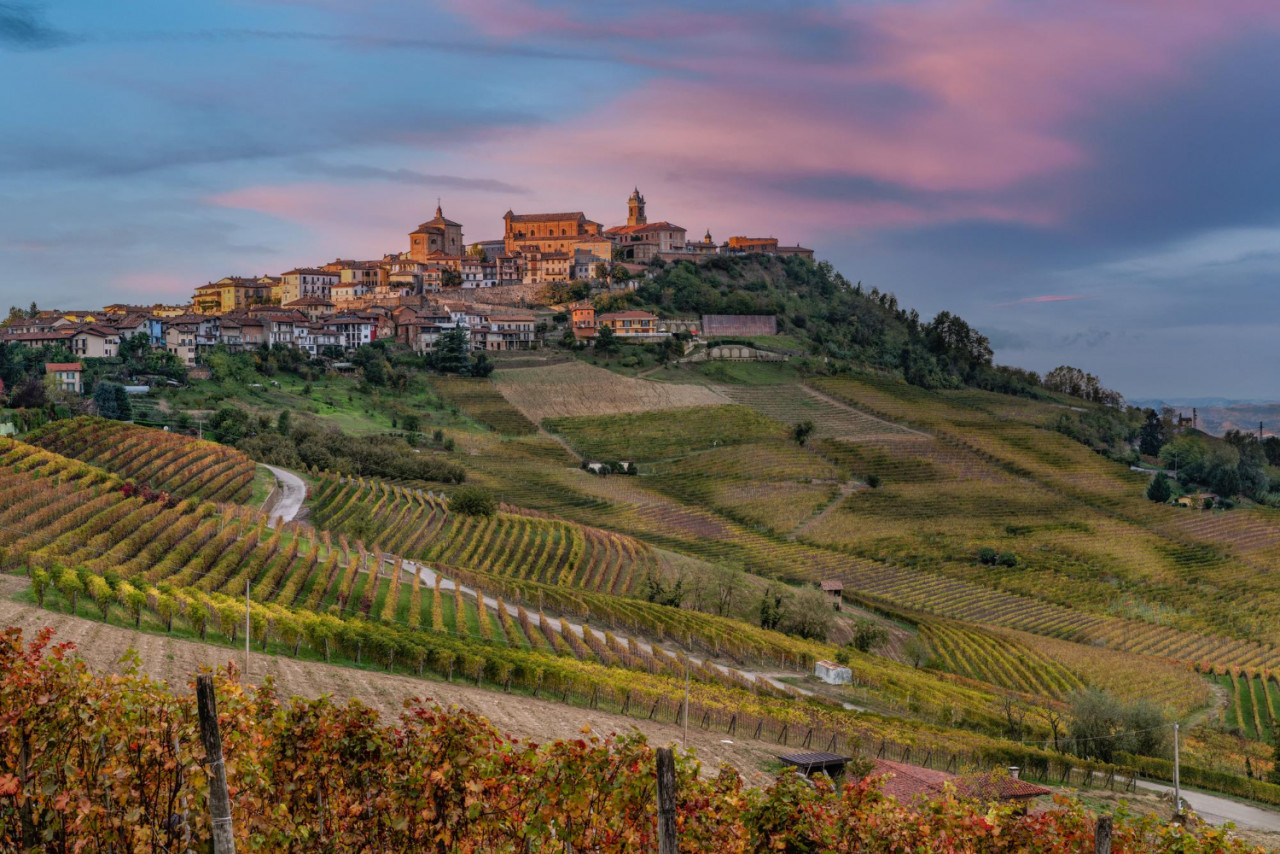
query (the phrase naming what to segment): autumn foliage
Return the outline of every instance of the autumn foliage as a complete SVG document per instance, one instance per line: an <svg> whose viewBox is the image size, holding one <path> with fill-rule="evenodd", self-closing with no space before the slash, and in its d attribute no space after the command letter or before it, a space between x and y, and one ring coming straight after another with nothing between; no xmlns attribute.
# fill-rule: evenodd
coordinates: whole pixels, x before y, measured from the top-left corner
<svg viewBox="0 0 1280 854"><path fill-rule="evenodd" d="M241 851L374 851L497 852L562 851L637 852L655 850L654 753L639 734L535 744L503 736L480 717L414 701L391 726L357 703L278 698L271 685L245 687L232 667L215 677L237 846ZM0 850L186 851L208 849L208 784L194 698L134 672L97 678L66 644L52 645L48 629L27 645L16 628L0 633ZM1064 803L1049 812L1020 817L1009 810L944 799L922 810L910 811L882 795L871 780L839 790L785 773L767 790L748 790L731 767L705 779L690 754L677 757L681 851L752 852L1075 852L1092 850L1093 819L1078 806ZM1117 824L1113 851L1202 852L1247 850L1220 831L1122 818Z"/></svg>

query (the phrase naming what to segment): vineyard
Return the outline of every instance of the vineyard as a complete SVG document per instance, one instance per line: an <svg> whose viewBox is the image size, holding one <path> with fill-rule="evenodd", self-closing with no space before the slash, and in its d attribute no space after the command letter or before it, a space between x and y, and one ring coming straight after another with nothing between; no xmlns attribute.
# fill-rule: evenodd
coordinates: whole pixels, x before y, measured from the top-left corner
<svg viewBox="0 0 1280 854"><path fill-rule="evenodd" d="M298 849L467 852L634 851L655 849L654 753L640 736L531 744L505 737L477 716L412 704L393 725L353 703L341 707L330 700L281 700L271 689L248 689L231 674L219 672L213 683L236 845L241 851ZM78 849L89 843L107 850L208 848L210 779L194 697L136 675L95 677L63 647L52 647L43 635L25 646L19 632L0 634L0 709L6 710L0 741L0 846L7 850ZM882 796L874 779L850 784L839 794L827 783L814 788L789 773L765 790L747 789L732 768L704 777L691 755L677 755L677 814L683 848L739 854L767 850L831 850L854 838L880 843L890 837L904 850L937 850L956 839L982 835L985 852L1012 854L1092 849L1094 820L1078 804L1033 812L947 799L923 814ZM1115 824L1115 850L1192 854L1249 850L1227 832L1199 825L1193 829L1120 815Z"/></svg>
<svg viewBox="0 0 1280 854"><path fill-rule="evenodd" d="M784 426L746 407L738 406L713 406L612 415L546 419L548 429L561 434L583 455L596 459L650 461L687 454L693 451L782 437Z"/></svg>
<svg viewBox="0 0 1280 854"><path fill-rule="evenodd" d="M244 454L222 445L167 432L100 418L81 417L50 422L27 437L30 443L62 455L82 460L120 476L181 498L196 497L211 501L240 502L249 498L255 464Z"/></svg>
<svg viewBox="0 0 1280 854"><path fill-rule="evenodd" d="M948 623L940 622L928 626L924 633L936 655L942 668L951 672L1032 696L1043 696L1061 700L1082 689L1085 683L1073 672L1050 658L1008 638Z"/></svg>
<svg viewBox="0 0 1280 854"><path fill-rule="evenodd" d="M250 640L267 651L456 678L555 696L589 692L593 703L628 709L640 701L654 708L681 692L681 677L688 672L699 707L730 717L752 715L772 726L824 726L849 738L902 737L915 729L906 721L862 716L855 720L812 698L797 704L791 690L709 661L713 656L748 665L805 669L831 649L729 620L538 580L544 573L489 574L457 568L452 583L362 543L293 523L271 530L260 513L187 499L174 506L124 494L117 479L93 467L9 440L0 459L0 495L12 498L0 515L0 543L6 567L28 566L35 592L45 606L154 631L180 631L203 640L233 644L242 638L246 586L251 594ZM892 714L990 732L998 729L998 698L994 693L871 656L859 655L850 661L856 677L847 700ZM971 749L978 734L930 734L920 730L918 737ZM409 508L415 495L380 484L382 500L398 496ZM578 617L579 625L546 614L545 607ZM549 520L500 514L521 524ZM483 547L473 540L466 548L483 555ZM352 485L334 478L330 489ZM427 496L416 505L429 512Z"/></svg>
<svg viewBox="0 0 1280 854"><path fill-rule="evenodd" d="M312 518L318 526L336 534L345 533L366 540L387 553L529 580L621 595L635 591L647 573L657 571L652 549L631 538L554 519L503 512L485 518L450 514L446 497L381 481L323 476L316 490Z"/></svg>
<svg viewBox="0 0 1280 854"><path fill-rule="evenodd" d="M460 410L468 416L500 434L518 436L537 432L537 426L509 404L489 379L459 377L455 376L441 376L430 379L431 385L444 401Z"/></svg>
<svg viewBox="0 0 1280 854"><path fill-rule="evenodd" d="M1273 674L1253 675L1233 671L1212 676L1215 682L1226 692L1228 703L1223 722L1227 727L1250 739L1274 744L1280 727L1280 716L1276 715L1280 707L1280 685Z"/></svg>

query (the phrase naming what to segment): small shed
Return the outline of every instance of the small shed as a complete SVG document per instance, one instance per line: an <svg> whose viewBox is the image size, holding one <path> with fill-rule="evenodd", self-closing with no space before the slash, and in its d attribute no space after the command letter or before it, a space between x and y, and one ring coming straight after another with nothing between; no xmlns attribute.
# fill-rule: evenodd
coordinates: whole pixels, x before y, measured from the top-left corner
<svg viewBox="0 0 1280 854"><path fill-rule="evenodd" d="M852 674L851 669L834 662L826 660L818 660L815 665L815 675L825 682L832 685L850 684L852 680Z"/></svg>
<svg viewBox="0 0 1280 854"><path fill-rule="evenodd" d="M843 583L839 580L823 580L820 584L820 589L830 597L833 603L833 606L836 611L841 611L843 592Z"/></svg>
<svg viewBox="0 0 1280 854"><path fill-rule="evenodd" d="M808 777L816 773L823 772L834 779L843 775L845 767L852 758L824 752L811 752L782 755L778 756L779 760L786 765L797 768Z"/></svg>

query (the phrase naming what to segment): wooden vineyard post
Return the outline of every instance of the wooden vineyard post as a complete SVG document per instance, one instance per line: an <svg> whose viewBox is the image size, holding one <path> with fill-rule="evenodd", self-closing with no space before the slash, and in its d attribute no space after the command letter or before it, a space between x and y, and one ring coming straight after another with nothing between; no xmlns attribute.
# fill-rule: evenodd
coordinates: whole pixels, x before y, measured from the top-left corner
<svg viewBox="0 0 1280 854"><path fill-rule="evenodd" d="M225 766L223 759L213 682L210 675L202 675L197 678L196 694L202 742L206 756L206 763L210 772L210 813L214 854L234 854L235 848Z"/></svg>
<svg viewBox="0 0 1280 854"><path fill-rule="evenodd" d="M1110 854L1111 850L1112 832L1112 817L1109 815L1100 815L1097 820L1094 849L1095 854Z"/></svg>
<svg viewBox="0 0 1280 854"><path fill-rule="evenodd" d="M673 750L669 748L657 748L657 755L658 841L659 845L659 854L678 854L676 827L676 781Z"/></svg>

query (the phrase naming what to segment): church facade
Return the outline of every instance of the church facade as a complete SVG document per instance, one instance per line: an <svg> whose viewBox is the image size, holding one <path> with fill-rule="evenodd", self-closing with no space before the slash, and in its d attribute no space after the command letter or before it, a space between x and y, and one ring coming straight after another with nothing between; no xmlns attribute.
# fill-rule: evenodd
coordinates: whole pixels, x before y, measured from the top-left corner
<svg viewBox="0 0 1280 854"><path fill-rule="evenodd" d="M461 256L464 250L462 225L444 217L439 202L433 219L422 224L409 235L410 239L409 257L413 260L425 262L435 253L442 253L447 256Z"/></svg>
<svg viewBox="0 0 1280 854"><path fill-rule="evenodd" d="M628 215L626 225L609 228L605 233L613 243L621 260L646 263L660 253L682 253L686 251L686 228L664 221L649 223L646 216L645 199L636 187L628 200Z"/></svg>

